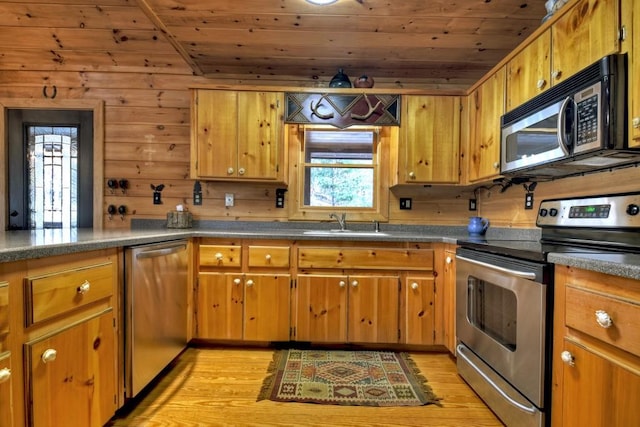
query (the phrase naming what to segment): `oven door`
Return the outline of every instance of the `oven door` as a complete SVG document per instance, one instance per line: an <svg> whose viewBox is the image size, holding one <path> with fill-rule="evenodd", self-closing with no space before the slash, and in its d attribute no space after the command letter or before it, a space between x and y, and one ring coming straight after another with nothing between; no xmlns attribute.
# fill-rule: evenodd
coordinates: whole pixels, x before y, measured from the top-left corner
<svg viewBox="0 0 640 427"><path fill-rule="evenodd" d="M543 408L545 399L545 360L547 340L547 286L543 284L544 268L543 264L473 251L465 251L461 249L457 258L456 294L457 302L456 315L458 340L516 389L538 408Z"/></svg>

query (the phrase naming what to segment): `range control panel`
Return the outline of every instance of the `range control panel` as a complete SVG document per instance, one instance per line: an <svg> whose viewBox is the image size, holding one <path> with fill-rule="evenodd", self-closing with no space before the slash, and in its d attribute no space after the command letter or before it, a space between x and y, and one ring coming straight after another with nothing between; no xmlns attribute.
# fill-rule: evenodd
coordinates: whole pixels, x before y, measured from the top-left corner
<svg viewBox="0 0 640 427"><path fill-rule="evenodd" d="M574 198L543 200L540 205L536 223L539 227L572 227L595 228L640 228L640 193L626 193L620 194Z"/></svg>

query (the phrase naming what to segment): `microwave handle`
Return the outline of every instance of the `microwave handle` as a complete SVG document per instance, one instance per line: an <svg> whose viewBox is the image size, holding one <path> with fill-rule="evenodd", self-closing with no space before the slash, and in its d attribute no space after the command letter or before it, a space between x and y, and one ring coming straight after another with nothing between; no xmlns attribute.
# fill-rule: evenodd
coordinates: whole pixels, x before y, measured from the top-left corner
<svg viewBox="0 0 640 427"><path fill-rule="evenodd" d="M565 156L569 156L569 143L567 139L567 136L564 130L566 119L566 115L568 107L573 98L567 97L562 103L559 110L559 114L557 127L557 131L558 137L560 143L559 145Z"/></svg>

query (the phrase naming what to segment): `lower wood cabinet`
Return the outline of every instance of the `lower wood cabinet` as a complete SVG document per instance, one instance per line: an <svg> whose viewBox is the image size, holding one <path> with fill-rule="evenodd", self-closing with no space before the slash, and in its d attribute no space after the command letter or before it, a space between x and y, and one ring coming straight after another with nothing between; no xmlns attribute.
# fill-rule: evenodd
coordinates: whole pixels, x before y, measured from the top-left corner
<svg viewBox="0 0 640 427"><path fill-rule="evenodd" d="M5 427L5 426L9 427L13 426L13 392L12 394L13 377L11 367L11 352L6 352L0 355L0 426Z"/></svg>
<svg viewBox="0 0 640 427"><path fill-rule="evenodd" d="M264 341L289 341L290 274L264 274L218 273L200 272L198 285L197 337L203 339Z"/></svg>
<svg viewBox="0 0 640 427"><path fill-rule="evenodd" d="M413 276L409 276L405 278L404 295L404 299L406 306L403 311L405 326L404 343L409 344L428 345L432 345L436 343L435 324L435 281L433 276L419 277Z"/></svg>
<svg viewBox="0 0 640 427"><path fill-rule="evenodd" d="M297 302L298 308L296 317L295 340L300 341L335 343L397 343L399 331L399 276L365 275L302 274L298 276L297 291Z"/></svg>
<svg viewBox="0 0 640 427"><path fill-rule="evenodd" d="M555 281L554 338L553 357L552 424L565 427L580 426L640 426L640 412L637 407L640 394L640 332L637 327L640 316L640 281L636 280L563 266L556 266Z"/></svg>
<svg viewBox="0 0 640 427"><path fill-rule="evenodd" d="M26 378L29 407L27 413L29 425L40 427L54 427L62 425L96 427L102 426L114 415L116 408L116 375L114 359L115 351L114 314L110 310L100 315L82 322L56 333L25 344Z"/></svg>

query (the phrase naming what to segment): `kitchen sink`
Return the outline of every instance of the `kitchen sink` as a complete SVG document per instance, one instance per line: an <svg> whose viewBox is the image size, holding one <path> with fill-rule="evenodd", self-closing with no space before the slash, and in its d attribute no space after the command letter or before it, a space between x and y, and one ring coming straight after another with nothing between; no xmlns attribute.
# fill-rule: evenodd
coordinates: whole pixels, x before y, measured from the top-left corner
<svg viewBox="0 0 640 427"><path fill-rule="evenodd" d="M345 237L364 236L388 236L389 234L384 232L368 231L346 230L342 230L337 229L333 230L308 230L303 232L304 235L319 236L341 236Z"/></svg>

